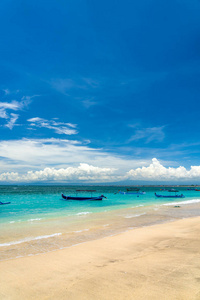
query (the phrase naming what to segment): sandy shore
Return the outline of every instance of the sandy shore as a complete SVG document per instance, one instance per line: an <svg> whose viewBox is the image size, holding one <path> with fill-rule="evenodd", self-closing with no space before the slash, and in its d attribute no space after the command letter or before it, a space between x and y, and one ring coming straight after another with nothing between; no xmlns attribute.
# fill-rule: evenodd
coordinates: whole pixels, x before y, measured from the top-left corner
<svg viewBox="0 0 200 300"><path fill-rule="evenodd" d="M84 300L137 299L200 299L200 217L196 218L180 220L175 222L136 229L111 237L89 242L65 249L49 253L0 262L0 299L65 299L72 300L77 299Z"/></svg>

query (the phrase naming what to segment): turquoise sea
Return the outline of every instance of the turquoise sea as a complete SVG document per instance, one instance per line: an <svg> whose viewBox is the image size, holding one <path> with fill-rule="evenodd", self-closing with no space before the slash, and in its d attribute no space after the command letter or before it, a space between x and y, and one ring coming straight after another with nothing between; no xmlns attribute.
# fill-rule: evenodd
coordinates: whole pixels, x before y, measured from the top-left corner
<svg viewBox="0 0 200 300"><path fill-rule="evenodd" d="M0 202L11 202L11 205L0 205L0 224L1 228L0 239L0 260L6 260L29 255L34 255L73 246L77 244L112 235L139 227L200 215L200 191L189 190L185 187L178 188L178 194L184 194L185 198L178 199L168 198L156 198L154 194L156 192L160 194L169 194L169 191L161 191L162 187L140 187L140 191L145 191L144 195L128 194L118 194L119 190L126 192L127 186L17 186L0 186ZM87 190L97 190L91 194L94 196L105 195L107 198L100 201L64 201L61 197L61 193L67 195L76 196L76 189ZM79 192L78 195L89 195L85 192Z"/></svg>

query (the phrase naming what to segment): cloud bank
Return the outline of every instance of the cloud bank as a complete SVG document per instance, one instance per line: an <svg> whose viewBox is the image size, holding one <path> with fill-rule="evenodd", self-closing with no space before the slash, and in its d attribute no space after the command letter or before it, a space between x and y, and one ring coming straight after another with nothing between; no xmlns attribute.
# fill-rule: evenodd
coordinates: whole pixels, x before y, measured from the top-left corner
<svg viewBox="0 0 200 300"><path fill-rule="evenodd" d="M130 160L126 158L115 156L97 149L91 148L87 145L82 145L79 141L74 141L55 139L38 139L32 140L24 139L19 141L8 141L0 142L0 167L1 171L0 176L0 182L20 183L21 182L55 182L76 183L115 182L131 180L134 181L142 181L159 182L163 181L181 182L185 182L193 180L200 180L200 166L192 166L188 171L183 165L176 168L172 167L166 167L159 162L155 157L150 164L148 161ZM14 147L15 151L11 151ZM133 168L130 170L131 165Z"/></svg>
<svg viewBox="0 0 200 300"><path fill-rule="evenodd" d="M54 181L63 182L63 181L68 182L86 181L95 182L104 182L111 181L115 178L112 175L115 170L116 169L95 167L84 163L82 163L77 167L71 167L58 169L50 168L46 168L43 170L32 172L34 171L30 171L23 175L21 175L17 172L8 172L0 174L0 181L7 182L5 181L12 182L36 182L40 181L45 182L50 182Z"/></svg>
<svg viewBox="0 0 200 300"><path fill-rule="evenodd" d="M156 181L176 180L174 181L181 180L200 179L200 166L191 166L190 170L188 170L184 167L182 166L175 168L169 167L167 168L162 165L156 158L153 158L151 164L147 167L143 167L135 169L130 170L127 174L127 179L134 180L149 180L153 181L158 180Z"/></svg>
<svg viewBox="0 0 200 300"><path fill-rule="evenodd" d="M62 168L66 168L70 166L76 167L81 163L85 163L93 166L113 169L114 168L119 170L118 175L124 174L130 170L130 165L135 168L136 168L142 165L148 165L149 161L134 159L128 159L123 156L115 155L97 148L93 148L87 143L74 140L48 138L50 139L30 139L10 140L0 141L0 169L2 173L15 171L21 174L31 170L34 171L43 170L46 168L54 168L58 169Z"/></svg>

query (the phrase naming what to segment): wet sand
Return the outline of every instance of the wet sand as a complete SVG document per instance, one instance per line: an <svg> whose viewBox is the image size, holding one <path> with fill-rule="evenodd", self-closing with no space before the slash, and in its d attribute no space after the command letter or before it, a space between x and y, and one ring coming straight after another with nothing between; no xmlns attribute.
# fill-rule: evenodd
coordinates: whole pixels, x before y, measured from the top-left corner
<svg viewBox="0 0 200 300"><path fill-rule="evenodd" d="M88 242L72 247L48 253L0 262L0 299L54 299L83 300L138 299L200 299L200 217L196 217L163 224L134 229L114 236Z"/></svg>

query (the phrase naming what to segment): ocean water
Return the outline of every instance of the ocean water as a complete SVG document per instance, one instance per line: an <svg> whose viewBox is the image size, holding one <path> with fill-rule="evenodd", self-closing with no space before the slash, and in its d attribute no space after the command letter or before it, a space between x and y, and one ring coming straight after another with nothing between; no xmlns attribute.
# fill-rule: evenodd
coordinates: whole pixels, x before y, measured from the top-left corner
<svg viewBox="0 0 200 300"><path fill-rule="evenodd" d="M69 247L92 240L116 234L139 227L200 215L200 192L196 191L190 191L185 188L178 188L180 194L184 194L185 198L176 199L170 198L155 198L155 192L169 195L169 192L160 190L160 187L141 187L139 191L145 191L144 195L128 194L119 194L118 191L126 191L127 187L123 186L62 186L0 186L0 202L11 202L11 205L0 205L0 260L6 260L26 256L35 255ZM61 193L67 195L76 196L76 189L93 190L97 190L91 196L98 196L102 194L107 197L101 201L64 201L61 197ZM78 195L88 195L88 192L79 192Z"/></svg>

